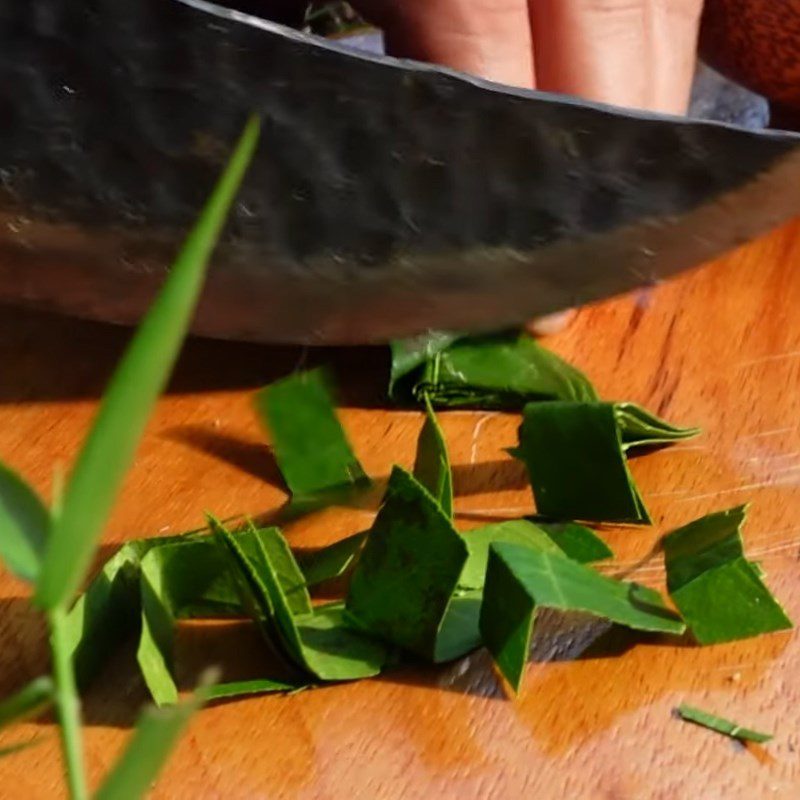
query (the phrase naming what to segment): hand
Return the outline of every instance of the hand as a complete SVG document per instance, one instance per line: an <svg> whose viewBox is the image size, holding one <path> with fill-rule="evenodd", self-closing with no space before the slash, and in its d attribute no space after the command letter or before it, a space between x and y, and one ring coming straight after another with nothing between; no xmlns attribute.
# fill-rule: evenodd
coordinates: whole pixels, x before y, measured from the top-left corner
<svg viewBox="0 0 800 800"><path fill-rule="evenodd" d="M503 83L564 93L611 104L683 114L687 107L695 62L697 35L703 0L353 0L354 7L385 30L388 49L394 54L438 63Z"/></svg>

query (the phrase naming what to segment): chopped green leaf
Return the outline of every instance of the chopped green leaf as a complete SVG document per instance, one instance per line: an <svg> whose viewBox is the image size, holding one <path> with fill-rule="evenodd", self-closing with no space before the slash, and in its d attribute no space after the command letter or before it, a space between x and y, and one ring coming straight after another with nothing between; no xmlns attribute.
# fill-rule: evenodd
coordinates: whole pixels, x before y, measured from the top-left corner
<svg viewBox="0 0 800 800"><path fill-rule="evenodd" d="M582 564L598 562L613 557L613 552L603 540L594 531L587 527L574 522L558 523L552 523L536 520L536 523L547 535L564 553L569 558Z"/></svg>
<svg viewBox="0 0 800 800"><path fill-rule="evenodd" d="M451 599L437 634L433 659L434 663L442 663L458 659L481 647L482 641L479 625L482 590L457 590Z"/></svg>
<svg viewBox="0 0 800 800"><path fill-rule="evenodd" d="M643 501L633 481L624 453L614 405L609 403L556 402L530 403L525 407L523 422L519 430L519 447L512 453L526 464L538 513L550 518L650 524L650 519Z"/></svg>
<svg viewBox="0 0 800 800"><path fill-rule="evenodd" d="M676 710L682 719L736 739L758 743L764 743L769 741L773 738L773 734L768 734L742 727L732 721L722 718L683 703Z"/></svg>
<svg viewBox="0 0 800 800"><path fill-rule="evenodd" d="M510 332L460 340L433 355L421 370L413 390L418 401L427 395L434 407L498 409L520 410L528 401L554 400L591 401L598 399L595 390L584 374L543 347L532 337L524 333Z"/></svg>
<svg viewBox="0 0 800 800"><path fill-rule="evenodd" d="M746 507L741 506L703 517L667 535L663 541L664 545L668 588L672 598L698 642L702 644L712 644L736 640L792 627L792 622L762 580L761 570L745 558L740 528L745 519Z"/></svg>
<svg viewBox="0 0 800 800"><path fill-rule="evenodd" d="M272 437L275 456L281 472L292 495L301 498L312 497L320 493L343 487L369 485L370 481L354 454L337 417L325 370L318 369L293 374L264 388L256 395L256 407L263 424Z"/></svg>
<svg viewBox="0 0 800 800"><path fill-rule="evenodd" d="M559 547L545 531L536 524L527 520L521 519L489 525L466 532L463 536L468 548L469 555L458 582L459 589L483 589L486 575L490 546L498 541L550 552L560 553Z"/></svg>
<svg viewBox="0 0 800 800"><path fill-rule="evenodd" d="M615 413L620 433L623 450L627 451L639 447L669 444L678 441L695 437L701 432L699 428L680 428L670 424L633 403L616 403L615 408Z"/></svg>
<svg viewBox="0 0 800 800"><path fill-rule="evenodd" d="M284 693L295 692L303 688L307 688L307 685L295 685L269 679L253 679L223 683L212 686L206 693L209 701L271 693Z"/></svg>
<svg viewBox="0 0 800 800"><path fill-rule="evenodd" d="M366 629L392 643L430 659L435 659L437 638L468 555L467 545L433 497L415 478L398 466L392 471L384 501L372 527L352 578L346 609Z"/></svg>
<svg viewBox="0 0 800 800"><path fill-rule="evenodd" d="M151 410L168 379L189 325L202 288L208 262L258 142L259 121L251 118L227 167L183 247L155 301L140 325L117 368L102 401L100 409L66 485L61 511L55 520L46 546L34 601L43 609L50 610L69 602L83 579L101 532L135 452Z"/></svg>
<svg viewBox="0 0 800 800"><path fill-rule="evenodd" d="M503 543L491 545L480 621L480 629L484 640L499 668L514 688L518 691L530 647L530 641L536 613L539 608L551 608L566 611L582 611L637 630L681 634L686 628L679 618L665 606L658 592L638 584L617 581L602 575L559 554Z"/></svg>
<svg viewBox="0 0 800 800"><path fill-rule="evenodd" d="M122 755L95 795L95 800L138 800L150 790L152 784L163 767L192 716L208 699L208 689L201 688L190 699L166 708L147 708L140 717L133 735Z"/></svg>
<svg viewBox="0 0 800 800"><path fill-rule="evenodd" d="M426 418L418 438L416 457L413 472L414 476L431 494L437 501L448 518L453 518L453 487L451 467L445 439L427 395L424 399L426 410Z"/></svg>
<svg viewBox="0 0 800 800"><path fill-rule="evenodd" d="M49 676L43 676L33 680L13 695L0 703L0 730L15 722L19 722L37 716L52 704L53 694L53 682Z"/></svg>
<svg viewBox="0 0 800 800"><path fill-rule="evenodd" d="M0 463L0 558L14 575L33 584L37 580L51 523L50 514L35 491L15 471Z"/></svg>
<svg viewBox="0 0 800 800"><path fill-rule="evenodd" d="M302 573L307 587L312 587L337 578L345 574L353 565L367 538L367 532L360 532L307 554L297 556L297 563Z"/></svg>
<svg viewBox="0 0 800 800"><path fill-rule="evenodd" d="M389 397L396 400L410 398L403 398L404 393L410 395L411 391L404 392L408 378L413 378L418 369L440 352L448 347L459 338L459 334L435 331L431 331L408 339L391 342L391 373L389 387Z"/></svg>
<svg viewBox="0 0 800 800"><path fill-rule="evenodd" d="M227 547L233 564L239 571L244 592L243 601L251 607L256 619L262 621L262 629L284 655L287 661L299 669L323 681L341 681L369 677L379 673L386 659L386 650L381 644L352 628L344 619L342 603L333 603L315 608L308 613L294 614L287 595L296 584L294 577L289 584L284 582L286 575L276 571L274 560L275 544L264 543L271 538L275 540L281 536L277 529L266 529L260 532L264 536L254 540L252 553L245 550L223 526L212 520L215 531Z"/></svg>

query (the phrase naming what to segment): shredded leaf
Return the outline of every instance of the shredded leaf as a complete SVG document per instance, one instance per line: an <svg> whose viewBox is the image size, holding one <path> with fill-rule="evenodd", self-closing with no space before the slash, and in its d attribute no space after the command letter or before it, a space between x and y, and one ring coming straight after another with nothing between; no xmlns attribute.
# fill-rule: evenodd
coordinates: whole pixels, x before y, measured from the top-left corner
<svg viewBox="0 0 800 800"><path fill-rule="evenodd" d="M530 334L512 332L460 339L449 346L434 353L419 370L412 393L418 402L428 395L434 407L520 410L527 402L549 400L593 401L597 399L595 390L584 374L541 346Z"/></svg>
<svg viewBox="0 0 800 800"><path fill-rule="evenodd" d="M0 558L12 573L21 579L33 583L37 580L51 524L50 514L35 491L16 472L0 463Z"/></svg>
<svg viewBox="0 0 800 800"><path fill-rule="evenodd" d="M537 520L535 522L564 553L568 558L583 564L596 562L613 558L613 552L603 540L594 531L587 527L574 522L558 523L544 522Z"/></svg>
<svg viewBox="0 0 800 800"><path fill-rule="evenodd" d="M431 331L409 339L395 341L391 343L391 371L389 387L389 397L396 400L410 399L413 388L413 377L424 364L459 339L461 335L447 332ZM411 387L407 386L410 378Z"/></svg>
<svg viewBox="0 0 800 800"><path fill-rule="evenodd" d="M384 501L372 527L352 578L346 609L363 627L379 637L428 659L435 659L437 638L468 555L467 545L433 497L415 478L398 466L392 471Z"/></svg>
<svg viewBox="0 0 800 800"><path fill-rule="evenodd" d="M677 709L680 718L714 731L742 741L749 741L757 743L766 743L772 739L773 735L760 732L743 727L731 721L682 703Z"/></svg>
<svg viewBox="0 0 800 800"><path fill-rule="evenodd" d="M0 703L0 730L13 723L36 717L51 705L53 697L53 680L48 676L43 676L33 680L13 695Z"/></svg>
<svg viewBox="0 0 800 800"><path fill-rule="evenodd" d="M313 587L342 576L353 566L366 540L367 532L359 532L306 555L298 555L297 562L302 573L307 587Z"/></svg>
<svg viewBox="0 0 800 800"><path fill-rule="evenodd" d="M365 486L370 484L369 479L355 456L337 417L326 373L320 369L293 374L264 388L256 395L256 407L263 425L271 436L276 460L286 483L293 497L308 498L344 487Z"/></svg>
<svg viewBox="0 0 800 800"><path fill-rule="evenodd" d="M615 413L620 433L623 449L626 451L640 447L649 447L668 444L695 437L702 432L698 427L680 428L670 424L633 403L616 403L615 408Z"/></svg>
<svg viewBox="0 0 800 800"><path fill-rule="evenodd" d="M294 667L323 681L341 681L369 677L379 673L387 657L386 649L378 642L350 626L343 615L343 603L333 603L299 614L294 614L289 596L299 586L304 586L301 573L295 564L292 576L276 571L274 552L277 547L276 540L282 538L276 528L260 531L265 535L254 540L252 552L247 552L221 524L212 519L212 527L228 549L232 564L239 574L244 606L250 608L251 612L273 644Z"/></svg>
<svg viewBox="0 0 800 800"><path fill-rule="evenodd" d="M253 679L216 684L207 691L207 696L209 701L229 699L260 694L273 693L294 693L301 689L308 688L307 684L295 685L269 679Z"/></svg>
<svg viewBox="0 0 800 800"><path fill-rule="evenodd" d="M746 506L740 506L703 517L665 536L663 540L669 593L697 641L704 645L731 641L793 627L791 620L763 582L761 569L745 558L740 530L746 515Z"/></svg>
<svg viewBox="0 0 800 800"><path fill-rule="evenodd" d="M426 418L418 438L416 456L413 473L415 478L429 491L439 504L446 516L453 518L453 485L451 467L445 439L427 395L424 399L426 411Z"/></svg>
<svg viewBox="0 0 800 800"><path fill-rule="evenodd" d="M551 608L566 611L582 611L637 630L676 634L682 633L686 629L681 620L665 606L658 592L637 584L618 581L604 576L559 554L503 543L491 545L480 619L480 629L484 641L500 670L515 690L519 690L529 650L536 612L540 608Z"/></svg>

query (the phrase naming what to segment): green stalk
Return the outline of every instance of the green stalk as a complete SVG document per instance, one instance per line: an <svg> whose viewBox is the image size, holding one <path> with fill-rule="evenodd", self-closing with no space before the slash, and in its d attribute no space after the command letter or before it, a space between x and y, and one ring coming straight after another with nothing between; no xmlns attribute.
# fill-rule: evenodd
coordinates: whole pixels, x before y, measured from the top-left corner
<svg viewBox="0 0 800 800"><path fill-rule="evenodd" d="M50 640L53 662L55 693L55 703L59 718L65 769L71 800L87 800L88 797L84 767L80 712L80 703L75 680L74 667L66 637L65 625L67 616L63 607L59 606L48 614L50 629Z"/></svg>

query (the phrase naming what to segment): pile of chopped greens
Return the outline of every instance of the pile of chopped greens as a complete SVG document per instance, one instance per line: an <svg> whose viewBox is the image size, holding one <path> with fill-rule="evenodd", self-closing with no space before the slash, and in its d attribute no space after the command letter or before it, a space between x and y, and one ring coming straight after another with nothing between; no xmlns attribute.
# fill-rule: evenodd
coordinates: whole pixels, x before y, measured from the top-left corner
<svg viewBox="0 0 800 800"><path fill-rule="evenodd" d="M524 334L516 332L472 338L436 334L394 345L390 393L398 402L421 404L425 412L412 472L395 465L373 525L319 550L297 556L278 527L257 528L252 522L232 530L211 517L207 531L127 543L94 580L67 620L80 682L88 681L99 665L98 642L129 635L140 637L136 659L156 704L175 703L174 628L183 619L246 618L255 623L280 670L251 681L216 685L209 693L218 699L262 692L281 692L374 676L410 658L436 663L451 661L485 646L513 691L521 687L538 611L582 612L651 636L679 637L688 629L699 645L733 640L790 627L791 623L766 586L758 567L745 559L740 531L746 509L738 508L701 518L664 538L667 583L672 606L654 589L601 574L591 565L614 556L605 541L585 523L650 524L650 517L626 463L630 450L665 446L700 433L696 428L677 428L634 404L602 402L587 377ZM313 509L371 485L336 415L332 378L324 369L289 374L256 394L254 407L269 437L293 504ZM446 441L433 408L499 408L522 412L518 446L511 453L526 465L538 515L462 532L454 522L453 481ZM346 575L350 579L340 599L317 604L311 597L315 587Z"/></svg>

